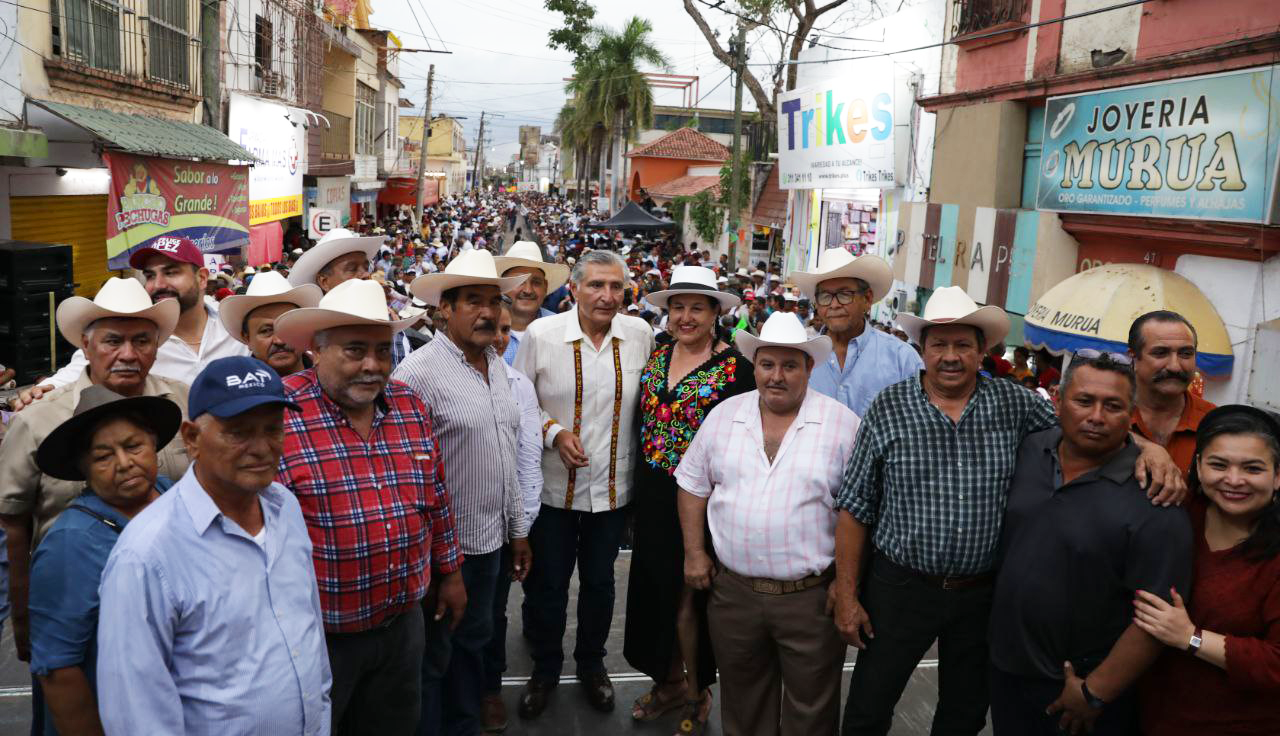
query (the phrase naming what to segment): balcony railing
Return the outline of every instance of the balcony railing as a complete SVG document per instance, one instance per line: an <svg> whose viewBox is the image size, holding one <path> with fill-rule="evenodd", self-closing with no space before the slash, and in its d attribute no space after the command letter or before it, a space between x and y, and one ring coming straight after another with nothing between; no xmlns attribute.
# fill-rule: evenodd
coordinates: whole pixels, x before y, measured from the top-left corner
<svg viewBox="0 0 1280 736"><path fill-rule="evenodd" d="M53 64L64 69L101 71L105 76L182 91L194 95L199 93L198 63L200 56L198 33L187 0L139 0L55 0L50 14Z"/></svg>
<svg viewBox="0 0 1280 736"><path fill-rule="evenodd" d="M953 0L953 16L952 39L994 28L1003 24L1022 22L1026 7L1026 0Z"/></svg>
<svg viewBox="0 0 1280 736"><path fill-rule="evenodd" d="M327 110L322 112L329 122L329 127L321 129L321 153L322 159L332 161L347 161L352 160L351 139L351 118Z"/></svg>

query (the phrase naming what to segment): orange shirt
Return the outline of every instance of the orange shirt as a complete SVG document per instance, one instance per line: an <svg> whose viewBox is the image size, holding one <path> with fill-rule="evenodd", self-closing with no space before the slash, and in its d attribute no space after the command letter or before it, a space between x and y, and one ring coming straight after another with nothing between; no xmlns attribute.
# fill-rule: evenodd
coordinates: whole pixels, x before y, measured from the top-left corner
<svg viewBox="0 0 1280 736"><path fill-rule="evenodd" d="M1174 430L1165 446L1170 455L1185 477L1188 475L1194 457L1198 425L1206 414L1213 409L1216 405L1188 391L1183 411ZM1139 411L1135 407L1132 417L1132 429L1148 441L1155 441L1144 424Z"/></svg>

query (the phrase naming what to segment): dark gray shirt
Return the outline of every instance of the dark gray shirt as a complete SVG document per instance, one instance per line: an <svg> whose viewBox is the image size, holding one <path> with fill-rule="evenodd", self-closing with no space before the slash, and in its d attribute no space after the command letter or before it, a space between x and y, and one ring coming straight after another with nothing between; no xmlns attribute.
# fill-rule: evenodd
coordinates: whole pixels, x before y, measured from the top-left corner
<svg viewBox="0 0 1280 736"><path fill-rule="evenodd" d="M1134 591L1142 589L1169 599L1170 586L1189 597L1192 572L1192 531L1185 509L1153 506L1132 473L1139 450L1131 441L1100 467L1063 484L1057 449L1063 433L1059 427L1030 434L1020 445L1010 490L999 552L999 568L990 623L990 654L997 669L1018 676L1062 679L1062 662L1070 660L1081 677L1100 664L1131 621Z"/></svg>

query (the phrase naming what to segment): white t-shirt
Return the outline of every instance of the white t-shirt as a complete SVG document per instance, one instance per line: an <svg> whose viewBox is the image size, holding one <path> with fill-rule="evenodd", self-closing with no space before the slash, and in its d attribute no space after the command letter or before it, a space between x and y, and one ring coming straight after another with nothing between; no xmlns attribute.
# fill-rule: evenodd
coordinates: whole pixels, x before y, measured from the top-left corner
<svg viewBox="0 0 1280 736"><path fill-rule="evenodd" d="M265 545L267 528L264 524L260 532L252 537L253 541L261 548L265 550Z"/></svg>

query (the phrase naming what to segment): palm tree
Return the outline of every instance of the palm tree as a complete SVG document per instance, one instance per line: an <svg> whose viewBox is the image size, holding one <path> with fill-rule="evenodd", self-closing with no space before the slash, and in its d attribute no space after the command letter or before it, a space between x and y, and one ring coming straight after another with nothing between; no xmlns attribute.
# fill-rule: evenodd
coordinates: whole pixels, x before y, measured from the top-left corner
<svg viewBox="0 0 1280 736"><path fill-rule="evenodd" d="M585 188L591 172L591 163L588 155L592 149L593 125L584 113L584 108L571 101L566 103L559 112L555 124L555 130L561 137L562 150L571 152L574 179L577 183L577 194L575 198L579 203L585 203Z"/></svg>
<svg viewBox="0 0 1280 736"><path fill-rule="evenodd" d="M610 137L613 157L611 210L616 211L625 199L623 195L624 143L633 139L642 127L652 124L653 93L640 67L646 64L666 70L670 63L649 37L653 29L649 21L639 17L632 17L619 32L603 26L594 27L588 37L589 49L575 64L575 77L566 88L577 96L577 104L596 127L599 134ZM601 144L601 193L605 192L604 167L605 149Z"/></svg>

